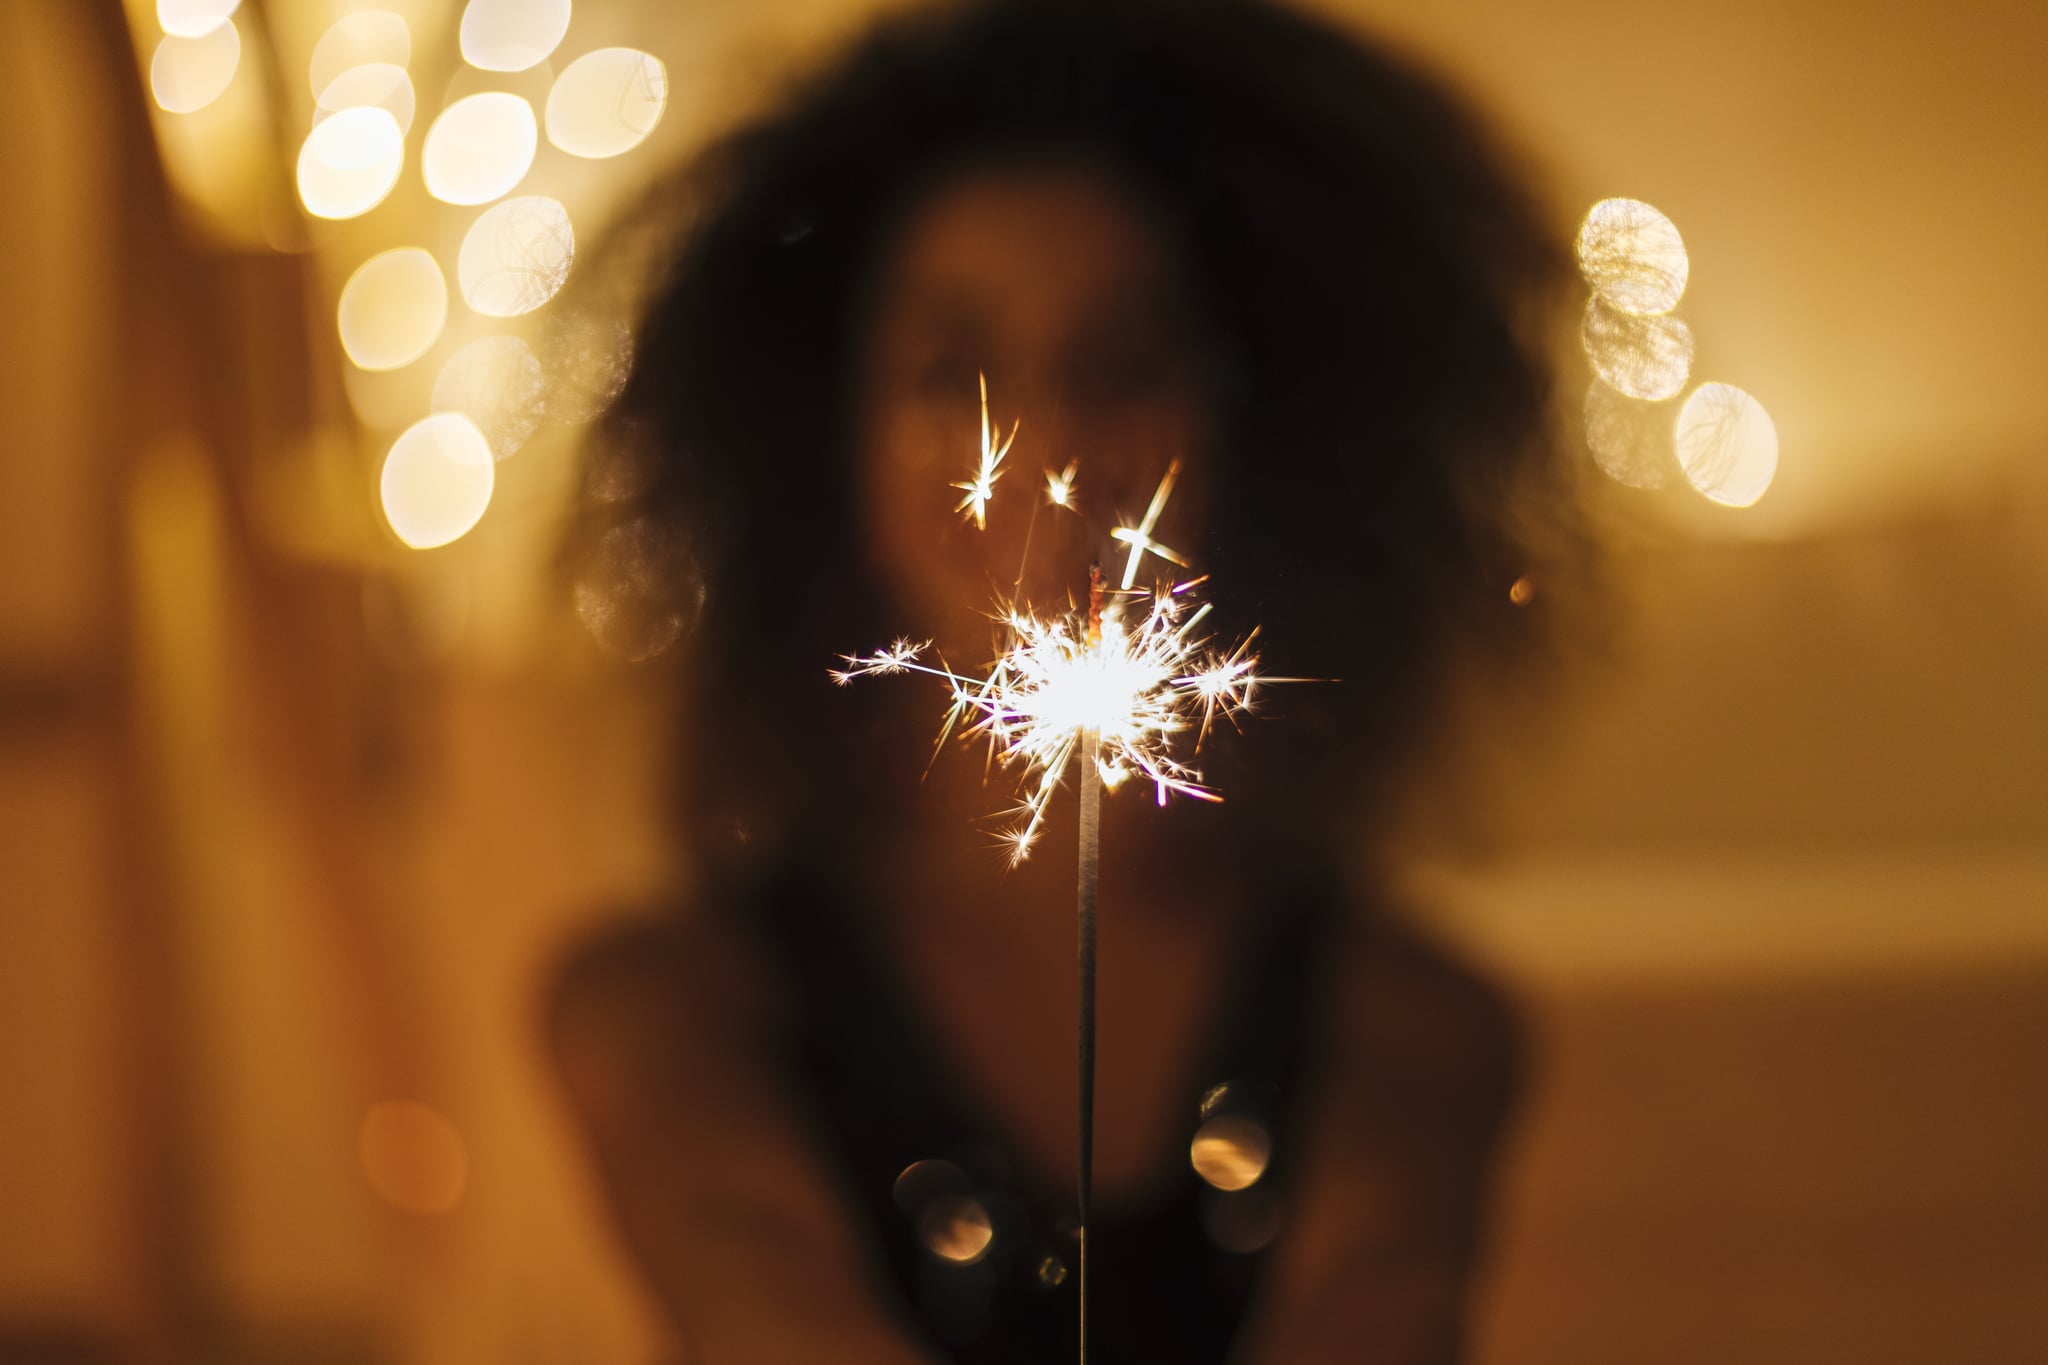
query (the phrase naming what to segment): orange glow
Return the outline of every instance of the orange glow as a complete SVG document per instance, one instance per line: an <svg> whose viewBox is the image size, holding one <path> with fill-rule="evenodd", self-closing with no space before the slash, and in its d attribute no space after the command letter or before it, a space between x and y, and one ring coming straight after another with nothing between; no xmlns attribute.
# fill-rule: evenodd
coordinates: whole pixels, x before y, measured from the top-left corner
<svg viewBox="0 0 2048 1365"><path fill-rule="evenodd" d="M1204 1181L1219 1190L1232 1191L1247 1189L1262 1177L1269 1163L1271 1152L1270 1138L1265 1128L1254 1120L1244 1116L1224 1115L1206 1120L1197 1131L1190 1148L1190 1163Z"/></svg>
<svg viewBox="0 0 2048 1365"><path fill-rule="evenodd" d="M358 1136L358 1153L362 1172L374 1193L388 1204L405 1212L427 1215L447 1214L458 1206L466 1188L468 1169L466 1147L454 1125L436 1109L418 1102L387 1102L372 1106L364 1118Z"/></svg>
<svg viewBox="0 0 2048 1365"><path fill-rule="evenodd" d="M942 1259L958 1264L973 1264L985 1255L993 1239L993 1226L986 1209L979 1201L963 1196L953 1196L932 1201L919 1220L920 1236L927 1248Z"/></svg>

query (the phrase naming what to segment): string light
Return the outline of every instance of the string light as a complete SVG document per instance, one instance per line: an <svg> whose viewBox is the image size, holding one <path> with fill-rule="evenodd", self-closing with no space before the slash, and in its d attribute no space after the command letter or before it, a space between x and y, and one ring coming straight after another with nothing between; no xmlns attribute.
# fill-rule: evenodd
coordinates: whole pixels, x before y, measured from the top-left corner
<svg viewBox="0 0 2048 1365"><path fill-rule="evenodd" d="M416 422L397 438L386 456L379 483L385 518L398 538L414 549L435 548L461 538L478 523L489 503L494 485L494 463L486 439L468 418L458 413L438 413Z"/></svg>
<svg viewBox="0 0 2048 1365"><path fill-rule="evenodd" d="M228 22L239 7L240 0L157 0L156 9L158 24L167 35L185 39L201 39L213 33Z"/></svg>
<svg viewBox="0 0 2048 1365"><path fill-rule="evenodd" d="M235 24L226 21L196 38L167 34L160 40L152 56L150 71L151 94L160 108L175 114L193 113L213 103L227 90L238 68L241 56L241 39Z"/></svg>
<svg viewBox="0 0 2048 1365"><path fill-rule="evenodd" d="M297 166L297 185L302 203L312 216L329 219L349 219L365 214L382 202L396 185L403 166L403 136L395 119L383 108L365 107L342 110L314 127L303 143Z"/></svg>
<svg viewBox="0 0 2048 1365"><path fill-rule="evenodd" d="M508 193L527 175L538 147L538 129L531 105L519 96L500 91L487 91L455 101L444 110L428 131L422 153L422 169L428 193L446 203L465 206L488 203Z"/></svg>
<svg viewBox="0 0 2048 1365"><path fill-rule="evenodd" d="M445 324L448 308L446 283L433 255L418 247L400 247L376 255L359 267L344 286L337 307L337 328L345 352L359 368L376 371L396 369L415 361L437 341Z"/></svg>
<svg viewBox="0 0 2048 1365"><path fill-rule="evenodd" d="M344 109L359 107L378 107L393 115L402 135L410 131L416 112L416 98L411 79L402 66L378 62L349 68L338 75L317 95L315 118L316 123Z"/></svg>
<svg viewBox="0 0 2048 1365"><path fill-rule="evenodd" d="M343 16L326 29L310 54L308 69L309 90L317 101L344 72L365 65L388 65L404 69L409 67L411 55L411 30L402 16L386 10L359 10Z"/></svg>
<svg viewBox="0 0 2048 1365"><path fill-rule="evenodd" d="M1780 446L1775 425L1760 402L1740 387L1723 383L1704 383L1687 398L1678 415L1673 433L1678 459L1689 483L1706 498L1729 507L1750 507L1764 495L1775 477Z"/></svg>
<svg viewBox="0 0 2048 1365"><path fill-rule="evenodd" d="M457 256L457 276L463 297L476 312L492 317L511 317L530 312L548 302L566 281L575 253L575 236L567 211L558 201L540 195L510 199L483 212L465 235Z"/></svg>
<svg viewBox="0 0 2048 1365"><path fill-rule="evenodd" d="M501 72L525 71L545 60L563 40L571 20L570 0L468 0L459 27L459 44L463 59L479 69Z"/></svg>
<svg viewBox="0 0 2048 1365"><path fill-rule="evenodd" d="M1580 270L1593 290L1613 308L1636 315L1661 315L1675 308L1683 295L1689 275L1689 258L1676 225L1663 213L1641 200L1613 198L1598 202L1588 211L1574 243Z"/></svg>
<svg viewBox="0 0 2048 1365"><path fill-rule="evenodd" d="M665 110L669 94L666 68L657 58L634 48L603 48L580 56L563 70L550 89L543 114L549 143L569 154L588 159L611 158L635 148L653 132Z"/></svg>

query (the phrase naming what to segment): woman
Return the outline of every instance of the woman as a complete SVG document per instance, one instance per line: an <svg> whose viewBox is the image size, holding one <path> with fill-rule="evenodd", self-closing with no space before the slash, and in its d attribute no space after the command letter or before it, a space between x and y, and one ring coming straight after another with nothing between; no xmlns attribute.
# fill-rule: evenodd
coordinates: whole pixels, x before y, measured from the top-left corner
<svg viewBox="0 0 2048 1365"><path fill-rule="evenodd" d="M1522 659L1546 612L1511 602L1511 585L1570 543L1569 501L1549 441L1542 329L1561 256L1470 120L1427 79L1312 22L1257 3L1001 1L888 23L776 115L714 149L683 187L690 224L657 286L593 486L701 606L684 649L678 799L696 874L688 913L587 946L567 964L552 1003L556 1052L637 1265L704 1361L881 1365L1066 1360L1074 1342L1073 818L1057 805L1029 859L1009 871L972 826L1002 800L976 756L927 751L944 693L902 679L829 687L829 664L912 631L956 664L988 658L993 597L1063 608L1097 560L1122 573L1128 549L1110 538L1172 485L1146 536L1212 578L1218 619L1261 635L1281 671L1342 681L1270 691L1242 735L1213 735L1200 764L1227 803L1104 802L1099 1080L1090 1247L1089 1349L1102 1361L1445 1361L1457 1358L1490 1167L1516 1081L1515 1032L1497 995L1351 889L1460 679ZM984 375L998 433L1015 441L975 516L979 387ZM1045 481L1073 467L1073 507L1052 506ZM1138 582L1181 571L1144 553Z"/></svg>

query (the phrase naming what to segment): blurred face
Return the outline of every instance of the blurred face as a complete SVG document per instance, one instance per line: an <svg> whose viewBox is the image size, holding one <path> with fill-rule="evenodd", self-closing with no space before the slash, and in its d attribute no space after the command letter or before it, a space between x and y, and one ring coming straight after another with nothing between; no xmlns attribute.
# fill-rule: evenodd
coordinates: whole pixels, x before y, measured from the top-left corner
<svg viewBox="0 0 2048 1365"><path fill-rule="evenodd" d="M1213 421L1202 379L1208 347L1168 240L1132 197L1101 173L1071 165L1033 165L975 172L944 181L911 207L880 262L860 355L857 441L869 551L914 618L905 629L936 638L961 665L987 659L992 601L1013 597L1048 612L1085 598L1091 561L1120 583L1130 549L1110 536L1113 527L1139 527L1169 466L1179 462L1178 478L1149 536L1190 558L1202 533ZM1015 441L983 485L979 377L986 376L992 442ZM1147 553L1140 561L1139 586L1179 572L1164 559ZM979 526L972 505L979 484L987 491ZM1063 505L1051 487L1073 470Z"/></svg>

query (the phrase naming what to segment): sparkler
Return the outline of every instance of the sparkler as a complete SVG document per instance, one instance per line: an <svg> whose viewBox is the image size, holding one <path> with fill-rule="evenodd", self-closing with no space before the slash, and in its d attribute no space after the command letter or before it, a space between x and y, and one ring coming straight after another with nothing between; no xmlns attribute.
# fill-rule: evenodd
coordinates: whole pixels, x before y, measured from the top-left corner
<svg viewBox="0 0 2048 1365"><path fill-rule="evenodd" d="M953 735L985 741L997 765L1022 770L1014 821L1000 834L1014 864L1025 860L1042 827L1051 800L1076 760L1111 792L1135 775L1150 783L1161 806L1173 793L1208 801L1223 799L1175 749L1191 733L1196 750L1219 716L1230 720L1250 706L1265 678L1256 672L1255 631L1230 650L1218 649L1201 631L1212 605L1193 602L1201 577L1145 593L1111 593L1096 573L1088 609L1045 618L1013 604L997 613L1008 639L986 674L976 677L925 661L933 645L902 640L864 656L849 656L830 676L841 685L871 674L920 673L948 683L951 700L940 727L940 745ZM1132 597L1148 599L1135 624L1122 619Z"/></svg>
<svg viewBox="0 0 2048 1365"><path fill-rule="evenodd" d="M904 640L866 656L847 656L831 677L842 685L862 676L915 672L946 681L952 698L938 734L941 748L956 730L968 741L983 737L995 762L1023 770L1015 822L1002 834L1013 866L1026 858L1069 766L1078 766L1080 836L1077 875L1079 1017L1079 1248L1080 1360L1085 1364L1095 1060L1095 982L1101 797L1136 774L1152 784L1159 805L1173 792L1211 802L1222 799L1173 748L1191 731L1197 748L1218 715L1230 720L1250 706L1261 679L1251 647L1256 630L1231 650L1216 650L1198 631L1210 611L1209 603L1188 607L1199 579L1156 590L1135 626L1121 620L1124 600L1109 601L1099 568L1094 568L1087 610L1045 619L1013 606L1002 614L1009 641L985 675L975 678L923 660L932 645Z"/></svg>
<svg viewBox="0 0 2048 1365"><path fill-rule="evenodd" d="M1073 509L1073 489L1078 466L1077 462L1071 461L1058 473L1046 471L1048 501L1052 506Z"/></svg>
<svg viewBox="0 0 2048 1365"><path fill-rule="evenodd" d="M1098 567L1091 567L1088 606L1045 617L1015 602L997 605L1004 643L985 674L956 673L934 655L932 643L903 640L864 656L848 655L830 676L841 685L863 676L918 672L944 681L951 699L939 729L938 747L957 734L963 742L985 741L992 763L1019 770L1019 798L1001 838L1013 866L1027 858L1068 769L1078 768L1080 838L1077 877L1079 1020L1079 1264L1080 1360L1086 1360L1089 1204L1091 1199L1095 1053L1095 981L1101 797L1136 776L1151 784L1160 806L1174 794L1212 802L1222 800L1191 763L1218 717L1234 723L1263 683L1285 681L1257 674L1256 629L1230 649L1217 648L1201 630L1212 608L1194 596L1207 575L1145 591L1133 590L1140 559L1147 552L1185 568L1187 561L1153 537L1181 466L1176 459L1164 474L1138 527L1111 532L1131 549L1120 590L1109 590ZM1017 430L997 448L992 438L983 379L980 470L957 510L971 514L981 529L999 466ZM1048 503L1070 509L1076 465L1046 475ZM1125 611L1143 602L1133 622Z"/></svg>
<svg viewBox="0 0 2048 1365"><path fill-rule="evenodd" d="M1130 548L1121 585L1124 590L1132 589L1143 553L1150 552L1180 567L1187 567L1187 560L1174 551L1152 540L1153 531L1179 473L1181 463L1177 459L1171 462L1156 491L1138 528L1119 527L1110 532L1113 538L1128 544Z"/></svg>
<svg viewBox="0 0 2048 1365"><path fill-rule="evenodd" d="M1017 425L1014 421L1010 435L999 446L995 443L989 417L986 378L983 374L979 377L981 406L980 455L976 475L970 480L949 485L964 491L965 495L956 509L972 517L978 529L986 530L986 509L996 481L1000 476L1000 466L1015 438Z"/></svg>

